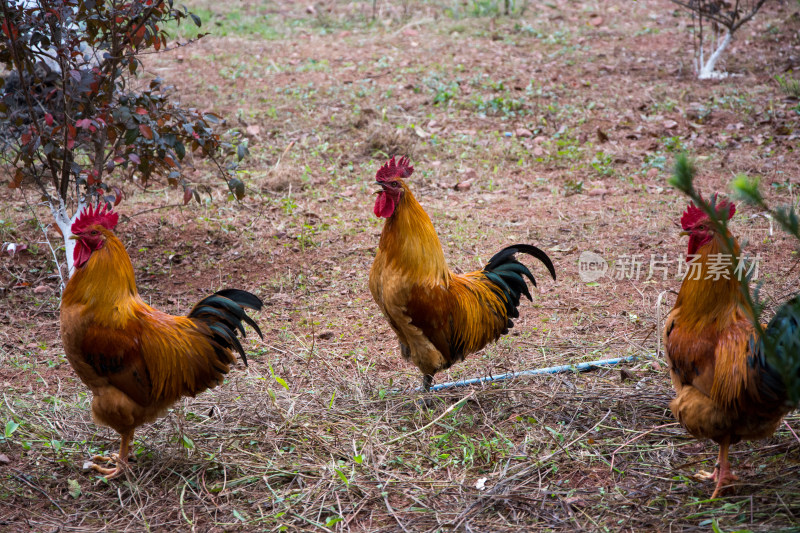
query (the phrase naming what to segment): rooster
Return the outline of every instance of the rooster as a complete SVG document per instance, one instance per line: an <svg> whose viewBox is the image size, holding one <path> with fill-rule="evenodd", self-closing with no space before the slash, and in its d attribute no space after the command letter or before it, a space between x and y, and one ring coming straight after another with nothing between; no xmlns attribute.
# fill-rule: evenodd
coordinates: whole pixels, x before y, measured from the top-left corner
<svg viewBox="0 0 800 533"><path fill-rule="evenodd" d="M121 474L127 467L130 443L136 428L163 415L170 406L183 396L193 396L217 385L235 362L232 350L236 350L247 365L245 353L236 335L236 329L244 335L243 321L262 336L257 324L245 314L243 308L261 310L262 301L246 291L230 289L220 291L201 300L186 317L168 315L147 305L138 294L131 261L122 243L113 233L119 216L105 206L90 206L82 211L71 227L72 238L77 240L74 255L75 272L66 285L62 298L60 331L66 355L77 376L93 391L92 414L96 423L111 427L121 435L120 454L109 458L96 456L92 459L117 463L113 469L90 463L91 468L111 479Z"/></svg>
<svg viewBox="0 0 800 533"><path fill-rule="evenodd" d="M716 498L730 484L738 478L732 473L728 456L729 446L743 440L753 440L772 436L785 414L792 409L781 374L766 356L764 340L769 340L777 352L783 355L798 344L800 307L796 298L783 305L764 331L765 339L760 339L753 323L754 315L740 288L739 273L716 268L726 262L736 264L726 250L726 241L733 243L733 258L739 258L740 247L727 231L719 234L706 213L691 203L681 217L682 235L689 235L687 260L698 266L696 271L689 270L683 282L675 304L664 325L666 355L676 396L670 404L671 411L689 433L699 439L709 438L719 444L718 460L713 473L700 472L696 478L717 482L712 497ZM735 205L724 201L712 202L723 216L733 217ZM796 352L789 357L799 358L800 353Z"/></svg>
<svg viewBox="0 0 800 533"><path fill-rule="evenodd" d="M435 230L429 217L415 198L405 181L414 171L406 157L396 162L394 157L376 173L376 182L380 187L374 207L374 215L386 219L379 242L379 248L370 272L369 285L373 297L398 337L400 353L421 371L423 388L430 391L434 373L447 368L502 336L513 326L512 318L519 317L517 309L521 295L531 298L524 276L535 286L536 282L529 269L514 258L517 253L529 254L544 263L554 280L556 276L552 262L543 251L531 245L519 244L507 247L496 254L482 270L465 274L457 274L449 270Z"/></svg>

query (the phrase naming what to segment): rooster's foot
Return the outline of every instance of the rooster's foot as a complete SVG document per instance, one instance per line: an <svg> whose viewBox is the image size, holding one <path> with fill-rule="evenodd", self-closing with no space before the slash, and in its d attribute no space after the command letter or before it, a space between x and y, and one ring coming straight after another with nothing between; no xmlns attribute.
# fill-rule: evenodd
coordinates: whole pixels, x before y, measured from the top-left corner
<svg viewBox="0 0 800 533"><path fill-rule="evenodd" d="M717 477L717 484L713 493L710 499L714 499L722 495L723 492L739 478L728 469L722 469L719 473Z"/></svg>
<svg viewBox="0 0 800 533"><path fill-rule="evenodd" d="M104 475L106 481L119 477L127 468L128 464L127 457L125 460L121 460L118 454L114 453L109 456L96 455L91 457L91 461L87 461L84 465L84 469L90 469ZM95 461L105 463L113 463L115 467L105 467L93 462Z"/></svg>
<svg viewBox="0 0 800 533"><path fill-rule="evenodd" d="M711 472L703 471L699 471L693 476L695 480L702 481L717 481L718 473L718 467Z"/></svg>
<svg viewBox="0 0 800 533"><path fill-rule="evenodd" d="M96 455L92 456L90 460L93 462L112 463L119 463L119 456L117 453L113 453L108 456L100 455Z"/></svg>

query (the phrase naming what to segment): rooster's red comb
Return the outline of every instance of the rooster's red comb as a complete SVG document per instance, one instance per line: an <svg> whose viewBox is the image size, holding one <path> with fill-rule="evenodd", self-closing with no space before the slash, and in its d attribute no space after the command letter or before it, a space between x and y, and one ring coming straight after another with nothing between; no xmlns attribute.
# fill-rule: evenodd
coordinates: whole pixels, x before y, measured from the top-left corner
<svg viewBox="0 0 800 533"><path fill-rule="evenodd" d="M708 217L704 211L696 206L692 201L689 205L681 218L681 225L684 230L688 230L695 226L700 221ZM720 214L723 214L726 209L728 210L728 220L735 214L735 204L724 199L718 202L717 201L717 194L715 194L712 199L712 204L715 204L716 211Z"/></svg>
<svg viewBox="0 0 800 533"><path fill-rule="evenodd" d="M113 230L118 222L118 214L112 211L108 204L104 202L95 206L91 204L83 210L73 224L71 229L74 234L78 233L93 225L101 225L109 230Z"/></svg>
<svg viewBox="0 0 800 533"><path fill-rule="evenodd" d="M395 162L395 157L393 157L381 167L376 174L376 180L381 182L390 181L396 178L408 178L413 172L413 166L410 165L408 157L401 157L399 161Z"/></svg>

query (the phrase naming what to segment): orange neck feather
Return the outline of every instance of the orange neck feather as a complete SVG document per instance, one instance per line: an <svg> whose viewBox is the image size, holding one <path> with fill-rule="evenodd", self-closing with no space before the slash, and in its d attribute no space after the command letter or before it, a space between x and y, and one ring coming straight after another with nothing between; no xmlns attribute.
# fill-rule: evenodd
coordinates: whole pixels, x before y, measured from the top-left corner
<svg viewBox="0 0 800 533"><path fill-rule="evenodd" d="M744 298L741 293L737 276L732 269L726 272L728 280L721 276L717 279L706 279L710 274L711 254L722 254L722 258L728 256L720 236L716 236L710 241L698 249L696 253L701 256L694 261L698 266L692 267L687 263L688 271L678 295L675 306L681 308L681 313L684 323L694 324L698 329L702 329L714 323L719 332L741 317L741 310L745 303ZM737 259L740 254L740 247L734 238L734 257L729 259L735 269Z"/></svg>
<svg viewBox="0 0 800 533"><path fill-rule="evenodd" d="M448 281L450 275L437 234L429 217L407 186L403 184L404 191L392 216L387 219L380 238L379 247L396 266L416 277Z"/></svg>
<svg viewBox="0 0 800 533"><path fill-rule="evenodd" d="M62 297L62 306L80 304L91 306L95 311L106 310L110 313L123 312L129 303L139 299L135 282L133 266L124 246L112 232L105 230L105 243L102 248L93 252L86 264L77 269L67 284Z"/></svg>

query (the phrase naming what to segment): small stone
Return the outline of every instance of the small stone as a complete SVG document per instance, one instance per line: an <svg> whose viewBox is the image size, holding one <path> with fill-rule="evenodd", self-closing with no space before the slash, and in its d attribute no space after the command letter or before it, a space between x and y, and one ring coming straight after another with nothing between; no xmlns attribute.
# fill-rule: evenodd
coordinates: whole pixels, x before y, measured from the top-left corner
<svg viewBox="0 0 800 533"><path fill-rule="evenodd" d="M39 285L32 290L36 294L43 294L49 291L51 289L46 285Z"/></svg>
<svg viewBox="0 0 800 533"><path fill-rule="evenodd" d="M532 137L533 135L531 131L525 128L520 127L515 130L515 135L518 137Z"/></svg>
<svg viewBox="0 0 800 533"><path fill-rule="evenodd" d="M677 121L671 120L667 120L663 122L663 124L664 128L669 129L675 129L678 125Z"/></svg>
<svg viewBox="0 0 800 533"><path fill-rule="evenodd" d="M4 454L0 454L0 463L5 464L9 464L10 462L10 460L8 456Z"/></svg>

